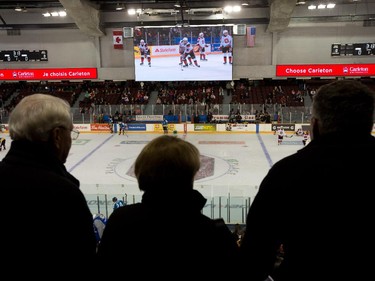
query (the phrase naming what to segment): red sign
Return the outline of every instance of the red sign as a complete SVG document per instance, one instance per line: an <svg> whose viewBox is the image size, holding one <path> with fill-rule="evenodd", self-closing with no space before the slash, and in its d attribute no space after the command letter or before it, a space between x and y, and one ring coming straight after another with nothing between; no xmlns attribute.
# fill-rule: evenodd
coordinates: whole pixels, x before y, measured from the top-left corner
<svg viewBox="0 0 375 281"><path fill-rule="evenodd" d="M78 80L87 79L97 79L97 68L56 68L54 69L12 69L0 70L0 80L62 80L69 80L80 79Z"/></svg>
<svg viewBox="0 0 375 281"><path fill-rule="evenodd" d="M328 76L375 76L375 64L315 64L311 65L276 65L276 76L306 77L319 76L317 77Z"/></svg>
<svg viewBox="0 0 375 281"><path fill-rule="evenodd" d="M103 131L108 132L112 131L110 129L110 125L106 123L92 123L91 125L90 123L91 131Z"/></svg>
<svg viewBox="0 0 375 281"><path fill-rule="evenodd" d="M114 49L123 49L123 32L122 30L120 31L113 31L113 41Z"/></svg>

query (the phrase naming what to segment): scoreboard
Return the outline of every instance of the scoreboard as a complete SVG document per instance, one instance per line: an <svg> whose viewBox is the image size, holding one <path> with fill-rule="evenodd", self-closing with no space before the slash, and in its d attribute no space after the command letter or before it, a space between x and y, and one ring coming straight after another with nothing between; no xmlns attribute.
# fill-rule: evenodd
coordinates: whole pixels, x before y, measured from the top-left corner
<svg viewBox="0 0 375 281"><path fill-rule="evenodd" d="M375 43L352 43L344 44L340 43L336 43L331 45L331 56L335 57L346 56L368 56L375 55Z"/></svg>
<svg viewBox="0 0 375 281"><path fill-rule="evenodd" d="M48 61L48 54L47 50L31 50L33 51L27 50L0 50L0 62L15 62L19 61L23 62L34 61Z"/></svg>

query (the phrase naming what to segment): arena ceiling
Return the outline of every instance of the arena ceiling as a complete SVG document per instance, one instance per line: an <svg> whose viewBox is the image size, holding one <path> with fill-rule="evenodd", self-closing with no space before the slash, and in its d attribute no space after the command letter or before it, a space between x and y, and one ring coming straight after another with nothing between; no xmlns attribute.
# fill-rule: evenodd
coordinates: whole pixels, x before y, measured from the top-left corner
<svg viewBox="0 0 375 281"><path fill-rule="evenodd" d="M148 0L120 0L116 1L72 0L44 0L40 1L0 0L0 29L22 29L63 28L78 28L89 36L103 36L105 28L117 28L138 26L183 25L232 24L268 24L268 32L282 32L293 22L335 22L362 21L365 26L375 26L375 0L305 0L303 5L300 0L235 0L229 1L207 0L172 0L168 1ZM43 13L61 9L66 11L68 16L64 19L58 18L43 18ZM316 10L308 10L307 6L311 4L317 5L322 3L327 4L328 2L337 4L334 9ZM228 13L223 10L226 5L237 5L242 8L240 12L234 13ZM127 9L139 9L135 15L127 15ZM19 11L14 10L19 7Z"/></svg>

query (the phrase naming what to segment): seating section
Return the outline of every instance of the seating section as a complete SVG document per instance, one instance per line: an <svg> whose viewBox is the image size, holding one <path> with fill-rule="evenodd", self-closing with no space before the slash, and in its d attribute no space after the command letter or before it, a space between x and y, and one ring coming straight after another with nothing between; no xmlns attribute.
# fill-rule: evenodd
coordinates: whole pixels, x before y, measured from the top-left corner
<svg viewBox="0 0 375 281"><path fill-rule="evenodd" d="M146 105L150 103L151 95L156 94L152 104L173 105L206 105L211 106L229 103L233 105L239 104L260 105L264 106L277 105L284 107L295 107L304 106L306 98L312 99L314 92L322 85L330 82L333 80L322 80L318 79L304 80L289 79L281 80L266 79L253 81L245 79L241 79L231 82L227 81L171 82L140 82L130 81L116 82L112 81L56 82L27 82L23 81L15 83L4 82L0 84L0 105L2 112L9 113L24 96L37 92L61 97L69 102L72 107L79 107L83 112L97 105ZM371 88L375 90L375 78L363 78L360 80Z"/></svg>

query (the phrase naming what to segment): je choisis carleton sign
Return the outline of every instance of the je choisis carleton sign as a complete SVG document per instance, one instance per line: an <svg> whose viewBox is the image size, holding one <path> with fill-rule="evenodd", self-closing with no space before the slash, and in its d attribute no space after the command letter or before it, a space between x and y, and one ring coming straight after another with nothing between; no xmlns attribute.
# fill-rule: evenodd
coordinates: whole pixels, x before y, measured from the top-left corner
<svg viewBox="0 0 375 281"><path fill-rule="evenodd" d="M326 76L359 76L363 77L368 76L375 76L375 64L314 64L310 65L276 65L276 77L311 77L315 76L319 77Z"/></svg>
<svg viewBox="0 0 375 281"><path fill-rule="evenodd" d="M71 80L80 79L78 80L87 79L97 79L97 68L52 68L50 69L10 69L0 70L0 80L53 80Z"/></svg>

